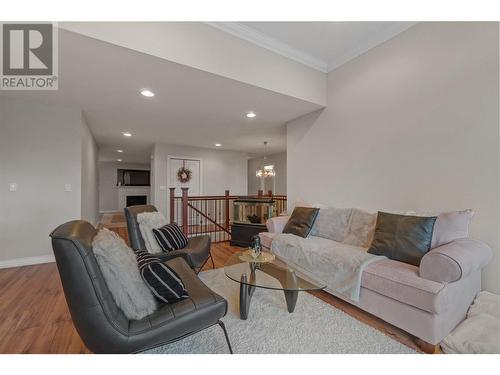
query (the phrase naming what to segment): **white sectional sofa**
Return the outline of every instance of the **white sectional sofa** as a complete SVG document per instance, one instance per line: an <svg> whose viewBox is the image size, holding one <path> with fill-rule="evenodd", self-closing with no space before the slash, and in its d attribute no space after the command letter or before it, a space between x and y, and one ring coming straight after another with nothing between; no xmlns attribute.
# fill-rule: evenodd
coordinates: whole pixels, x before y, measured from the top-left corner
<svg viewBox="0 0 500 375"><path fill-rule="evenodd" d="M368 265L362 273L359 301L355 302L335 292L327 286L326 291L353 304L362 309L410 333L418 338L424 351L432 351L466 316L467 311L481 287L481 270L492 258L491 249L483 242L469 238L447 222L451 218L443 216L439 235L433 233L433 247L422 259L419 267L389 259L384 259ZM304 272L323 276L328 273L334 260L330 257L324 241L329 241L327 246L348 248L354 251L367 251L375 225L376 215L356 209L332 209L328 212L322 207L309 237L297 239L297 247L290 251L282 251L276 255L285 259ZM269 250L273 249L272 243L282 232L288 220L288 215L269 219L267 223L268 232L260 233L261 243ZM317 246L317 241L323 241L321 246ZM447 243L435 243L440 240ZM320 254L318 248L323 249Z"/></svg>

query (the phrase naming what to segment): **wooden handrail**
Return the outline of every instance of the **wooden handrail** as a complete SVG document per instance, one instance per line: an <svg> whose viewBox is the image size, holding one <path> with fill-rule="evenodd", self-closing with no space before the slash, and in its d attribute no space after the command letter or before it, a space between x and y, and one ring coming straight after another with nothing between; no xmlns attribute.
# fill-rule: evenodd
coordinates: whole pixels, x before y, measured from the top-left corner
<svg viewBox="0 0 500 375"><path fill-rule="evenodd" d="M268 197L264 195L260 196L256 195L246 195L242 196L238 195L231 195L227 196L223 195L218 195L220 196L188 196L188 200L190 201L203 200L223 200L227 198L227 199L231 200L245 198L263 198ZM272 195L272 199L273 198L277 200L286 200L288 196L284 195ZM182 200L182 196L176 196L172 198L175 199Z"/></svg>
<svg viewBox="0 0 500 375"><path fill-rule="evenodd" d="M188 200L192 201L201 200L223 200L227 197L224 195L220 195L218 196L190 196L189 195ZM239 196L229 196L226 198L233 199L237 199L241 197ZM176 199L183 199L181 198L183 197L177 196L173 198Z"/></svg>
<svg viewBox="0 0 500 375"><path fill-rule="evenodd" d="M212 242L223 241L227 241L231 235L231 220L232 204L234 200L248 198L271 199L275 201L275 211L278 215L286 211L287 199L287 195L273 195L273 191L267 191L265 195L261 189L256 195L231 195L229 190L225 190L224 195L189 196L189 189L183 186L181 196L175 196L175 188L169 188L169 217L171 223L176 223L181 226L183 232L187 235L209 234L212 238Z"/></svg>

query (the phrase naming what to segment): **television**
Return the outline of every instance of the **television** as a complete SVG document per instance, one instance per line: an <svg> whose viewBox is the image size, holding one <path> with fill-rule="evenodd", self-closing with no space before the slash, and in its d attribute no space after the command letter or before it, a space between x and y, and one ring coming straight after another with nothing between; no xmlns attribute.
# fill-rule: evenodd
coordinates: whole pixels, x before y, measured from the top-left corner
<svg viewBox="0 0 500 375"><path fill-rule="evenodd" d="M150 170L143 170L121 169L117 169L117 186L150 186Z"/></svg>

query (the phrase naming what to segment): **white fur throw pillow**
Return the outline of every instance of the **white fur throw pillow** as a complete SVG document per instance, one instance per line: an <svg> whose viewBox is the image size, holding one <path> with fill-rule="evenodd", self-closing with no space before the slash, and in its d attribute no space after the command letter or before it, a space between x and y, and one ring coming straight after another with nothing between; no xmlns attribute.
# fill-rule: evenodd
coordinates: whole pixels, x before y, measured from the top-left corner
<svg viewBox="0 0 500 375"><path fill-rule="evenodd" d="M126 244L122 238L115 233L107 229L101 229L94 238L93 243L93 251L102 274L110 292L117 305L128 319L135 320L141 319L149 315L155 311L157 307L156 301L152 293L143 281L139 271L135 254Z"/></svg>
<svg viewBox="0 0 500 375"><path fill-rule="evenodd" d="M346 233L343 242L350 245L361 247L368 249L372 241L375 229L377 217L377 213L370 213L356 208L352 208Z"/></svg>
<svg viewBox="0 0 500 375"><path fill-rule="evenodd" d="M144 240L147 251L151 253L155 254L163 252L162 248L161 248L153 234L153 229L156 229L162 227L167 224L165 217L159 212L145 212L137 215L137 220L141 234Z"/></svg>
<svg viewBox="0 0 500 375"><path fill-rule="evenodd" d="M317 217L311 230L310 235L325 238L339 242L343 242L346 234L351 214L351 208L321 207Z"/></svg>

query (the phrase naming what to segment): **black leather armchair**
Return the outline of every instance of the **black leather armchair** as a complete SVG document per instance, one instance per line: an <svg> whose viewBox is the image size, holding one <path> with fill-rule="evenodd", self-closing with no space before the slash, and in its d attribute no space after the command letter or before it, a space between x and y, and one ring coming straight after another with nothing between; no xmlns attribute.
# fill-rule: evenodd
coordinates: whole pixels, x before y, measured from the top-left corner
<svg viewBox="0 0 500 375"><path fill-rule="evenodd" d="M76 220L64 224L55 229L51 234L53 249L68 306L75 326L85 345L94 353L135 353L176 341L216 324L220 325L224 332L230 352L232 351L225 327L220 320L227 312L227 301L209 289L195 274L185 261L179 257L168 260L167 264L177 272L187 288L190 298L171 304L161 304L156 312L140 320L128 320L114 302L105 282L92 250L92 241L97 232L95 228L86 221Z"/></svg>
<svg viewBox="0 0 500 375"><path fill-rule="evenodd" d="M177 257L182 257L198 273L203 267L210 257L213 268L215 268L212 256L210 251L211 239L209 235L202 235L200 236L190 237L186 248L154 255L165 261ZM133 249L147 251L137 220L137 215L146 212L156 212L157 210L153 205L137 205L135 206L130 206L125 208L125 213L130 243Z"/></svg>

